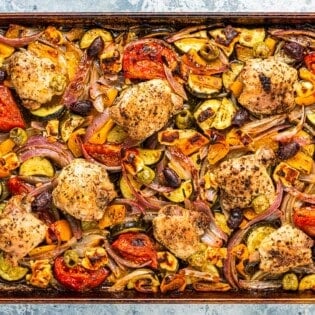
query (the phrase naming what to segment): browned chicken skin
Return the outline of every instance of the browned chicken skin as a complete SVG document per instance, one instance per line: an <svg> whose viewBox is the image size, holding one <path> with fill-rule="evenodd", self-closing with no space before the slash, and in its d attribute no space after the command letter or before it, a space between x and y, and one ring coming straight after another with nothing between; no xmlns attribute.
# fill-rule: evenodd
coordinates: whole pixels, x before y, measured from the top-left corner
<svg viewBox="0 0 315 315"><path fill-rule="evenodd" d="M260 265L260 269L266 272L277 273L283 273L288 271L292 268L309 265L313 264L311 248L313 245L313 240L300 230L287 224L281 227L263 239L258 249L259 251L261 261Z"/></svg>
<svg viewBox="0 0 315 315"><path fill-rule="evenodd" d="M155 238L178 257L182 259L186 259L197 251L200 243L200 237L204 234L209 222L207 216L203 213L186 209L176 205L167 205L160 209L157 217L153 218L153 230Z"/></svg>
<svg viewBox="0 0 315 315"><path fill-rule="evenodd" d="M169 119L176 113L182 109L183 101L181 97L173 93L166 80L154 79L149 81L139 83L128 88L122 92L112 107L110 107L110 114L113 120L124 128L127 132L130 138L140 141L145 139L165 126Z"/></svg>
<svg viewBox="0 0 315 315"><path fill-rule="evenodd" d="M66 69L46 58L41 58L29 51L23 50L15 53L11 56L8 68L8 73L10 74L11 82L17 93L21 99L24 107L32 110L38 108L52 100L53 96L62 94L65 88L67 80Z"/></svg>
<svg viewBox="0 0 315 315"><path fill-rule="evenodd" d="M297 70L280 60L273 57L266 59L252 59L247 62L240 75L240 78L244 86L241 94L238 99L239 103L253 113L259 115L269 115L286 113L292 110L295 106L293 85L298 80Z"/></svg>
<svg viewBox="0 0 315 315"><path fill-rule="evenodd" d="M11 198L8 202L3 212L0 217L0 249L8 253L11 258L14 262L22 258L43 241L48 227L31 212L31 204L23 198L25 196L19 195Z"/></svg>
<svg viewBox="0 0 315 315"><path fill-rule="evenodd" d="M60 209L76 218L83 221L89 221L98 220L102 218L105 209L109 202L117 195L113 185L110 181L105 167L99 164L89 162L83 159L76 159L63 168L58 178L58 184L54 189L52 194L54 203Z"/></svg>
<svg viewBox="0 0 315 315"><path fill-rule="evenodd" d="M220 188L221 200L221 205L224 210L230 210L236 208L244 208L250 206L254 198L264 194L269 201L269 206L275 198L275 189L272 180L267 172L267 168L271 163L274 158L274 152L270 149L262 149L253 154L227 160L221 163L214 173L218 184Z"/></svg>

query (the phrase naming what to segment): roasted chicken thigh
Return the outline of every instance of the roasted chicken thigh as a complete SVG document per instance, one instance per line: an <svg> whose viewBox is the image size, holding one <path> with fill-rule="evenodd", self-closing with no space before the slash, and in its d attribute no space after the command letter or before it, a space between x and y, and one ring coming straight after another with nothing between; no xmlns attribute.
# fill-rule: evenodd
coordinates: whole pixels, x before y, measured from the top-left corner
<svg viewBox="0 0 315 315"><path fill-rule="evenodd" d="M272 180L267 171L267 168L275 157L274 152L270 149L261 149L254 154L246 155L237 158L233 158L222 162L214 172L216 180L220 188L221 207L225 210L230 210L234 208L244 208L249 207L254 199L255 198L262 195L269 201L267 206L271 204L275 197L275 189Z"/></svg>
<svg viewBox="0 0 315 315"><path fill-rule="evenodd" d="M280 60L274 57L271 57L267 59L259 59L255 58L247 61L240 75L240 78L243 83L243 89L238 99L239 103L253 113L257 115L269 115L286 113L292 110L295 106L294 95L294 91L293 87L298 78L297 70Z"/></svg>
<svg viewBox="0 0 315 315"><path fill-rule="evenodd" d="M204 213L183 208L177 205L167 205L160 209L157 217L153 218L153 230L155 238L178 257L182 259L186 259L197 251L200 243L200 238L205 232L209 223L207 216Z"/></svg>
<svg viewBox="0 0 315 315"><path fill-rule="evenodd" d="M105 167L99 164L89 162L83 159L76 159L63 168L58 178L58 183L52 193L54 204L63 211L82 221L89 221L98 220L102 218L105 209L109 202L117 195L113 185L110 181Z"/></svg>
<svg viewBox="0 0 315 315"><path fill-rule="evenodd" d="M266 272L277 273L283 273L288 271L292 268L309 265L313 264L311 248L314 243L312 239L299 229L295 228L288 224L281 227L263 239L259 247L260 258L261 260L260 265L260 269Z"/></svg>
<svg viewBox="0 0 315 315"><path fill-rule="evenodd" d="M164 127L171 117L182 109L183 103L183 99L172 91L166 80L158 79L153 79L153 80L142 82L127 88L120 95L112 107L110 107L110 114L112 119L126 130L130 138L140 141L144 140L155 132Z"/></svg>
<svg viewBox="0 0 315 315"><path fill-rule="evenodd" d="M7 253L11 257L13 262L16 262L27 254L44 240L48 226L34 215L31 211L31 203L22 195L12 197L8 202L3 212L0 217L0 249Z"/></svg>

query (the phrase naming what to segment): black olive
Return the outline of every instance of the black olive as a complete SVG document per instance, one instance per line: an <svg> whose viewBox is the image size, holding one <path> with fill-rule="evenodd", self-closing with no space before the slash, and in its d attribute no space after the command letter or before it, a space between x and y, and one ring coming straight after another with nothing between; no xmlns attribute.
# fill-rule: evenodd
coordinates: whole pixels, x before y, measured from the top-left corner
<svg viewBox="0 0 315 315"><path fill-rule="evenodd" d="M54 222L56 218L55 217L52 210L52 196L50 192L46 191L44 191L44 192L35 197L36 198L32 201L31 206L32 211L36 212L40 220L41 220L47 224L50 224Z"/></svg>
<svg viewBox="0 0 315 315"><path fill-rule="evenodd" d="M47 209L50 209L52 204L52 196L50 192L46 191L44 191L44 192L36 196L34 200L32 201L31 206L32 211L37 212Z"/></svg>
<svg viewBox="0 0 315 315"><path fill-rule="evenodd" d="M301 146L297 143L295 142L292 142L288 143L280 143L279 146L277 153L277 155L280 160L284 160L288 159L293 156L299 151L300 147Z"/></svg>
<svg viewBox="0 0 315 315"><path fill-rule="evenodd" d="M90 45L87 50L87 55L92 58L96 57L101 53L104 48L104 42L101 36L97 36Z"/></svg>
<svg viewBox="0 0 315 315"><path fill-rule="evenodd" d="M296 60L296 61L300 61L303 59L304 53L304 49L300 44L292 42L287 42L289 43L285 43L285 44L283 47L284 52L290 57Z"/></svg>
<svg viewBox="0 0 315 315"><path fill-rule="evenodd" d="M89 115L93 107L93 103L89 100L83 100L75 102L71 104L70 105L70 110L74 113L82 116L86 116Z"/></svg>
<svg viewBox="0 0 315 315"><path fill-rule="evenodd" d="M254 261L252 262L248 262L245 266L245 272L250 275L254 275L256 271L257 271L259 267L259 263L261 262L258 261Z"/></svg>
<svg viewBox="0 0 315 315"><path fill-rule="evenodd" d="M0 70L0 83L4 83L2 82L6 79L7 75L5 71L4 70Z"/></svg>
<svg viewBox="0 0 315 315"><path fill-rule="evenodd" d="M232 120L232 124L237 127L240 127L244 125L249 118L249 114L248 111L243 108L240 108L236 113L233 118Z"/></svg>
<svg viewBox="0 0 315 315"><path fill-rule="evenodd" d="M180 187L181 183L181 181L179 177L176 172L172 169L167 167L163 170L163 174L168 186L175 188L176 188Z"/></svg>
<svg viewBox="0 0 315 315"><path fill-rule="evenodd" d="M230 215L227 221L227 224L229 228L234 229L238 228L241 223L243 219L243 213L241 209L239 208L235 208L231 210Z"/></svg>
<svg viewBox="0 0 315 315"><path fill-rule="evenodd" d="M315 260L315 246L313 246L311 247L312 259Z"/></svg>

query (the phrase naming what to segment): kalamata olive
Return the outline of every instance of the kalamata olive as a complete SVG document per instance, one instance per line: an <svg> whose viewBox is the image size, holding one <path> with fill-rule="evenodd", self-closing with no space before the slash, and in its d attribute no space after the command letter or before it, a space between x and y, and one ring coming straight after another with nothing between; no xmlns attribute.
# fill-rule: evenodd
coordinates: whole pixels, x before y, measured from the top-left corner
<svg viewBox="0 0 315 315"><path fill-rule="evenodd" d="M40 220L41 220L47 224L49 224L53 223L56 219L53 212L52 207L52 196L50 192L46 191L44 191L44 192L35 197L36 198L32 201L31 206L32 211L36 212Z"/></svg>
<svg viewBox="0 0 315 315"><path fill-rule="evenodd" d="M87 51L87 55L92 58L96 57L101 53L104 48L104 42L101 36L97 36L99 37L96 37L88 48Z"/></svg>
<svg viewBox="0 0 315 315"><path fill-rule="evenodd" d="M300 146L298 143L294 142L289 142L291 143L280 143L279 146L277 153L278 158L282 160L284 160L288 159L296 154L300 148Z"/></svg>
<svg viewBox="0 0 315 315"><path fill-rule="evenodd" d="M258 261L251 261L253 262L248 262L245 266L245 272L250 275L254 275L256 271L257 271L259 267L259 263L261 262Z"/></svg>
<svg viewBox="0 0 315 315"><path fill-rule="evenodd" d="M239 208L235 208L231 210L230 215L227 221L227 224L229 228L234 229L238 228L241 223L243 219L243 213L241 209Z"/></svg>
<svg viewBox="0 0 315 315"><path fill-rule="evenodd" d="M2 82L6 79L7 75L5 71L0 69L0 83L4 83Z"/></svg>
<svg viewBox="0 0 315 315"><path fill-rule="evenodd" d="M171 187L176 188L180 187L181 183L181 181L179 177L175 171L172 169L167 167L163 170L163 174L166 181L167 185Z"/></svg>
<svg viewBox="0 0 315 315"><path fill-rule="evenodd" d="M247 110L243 108L240 108L236 113L233 118L232 120L232 124L237 127L240 127L244 125L249 118L249 114Z"/></svg>
<svg viewBox="0 0 315 315"><path fill-rule="evenodd" d="M289 43L285 43L285 44L283 47L284 52L290 57L296 60L297 61L301 61L303 58L304 52L304 48L300 45L297 43L291 42L287 42Z"/></svg>
<svg viewBox="0 0 315 315"><path fill-rule="evenodd" d="M74 113L83 116L88 116L91 111L93 107L93 103L89 100L83 100L75 102L70 105L70 110Z"/></svg>
<svg viewBox="0 0 315 315"><path fill-rule="evenodd" d="M31 205L32 211L37 212L47 209L50 209L52 205L52 196L50 192L46 191L44 191L44 192L36 196L34 200L32 201Z"/></svg>

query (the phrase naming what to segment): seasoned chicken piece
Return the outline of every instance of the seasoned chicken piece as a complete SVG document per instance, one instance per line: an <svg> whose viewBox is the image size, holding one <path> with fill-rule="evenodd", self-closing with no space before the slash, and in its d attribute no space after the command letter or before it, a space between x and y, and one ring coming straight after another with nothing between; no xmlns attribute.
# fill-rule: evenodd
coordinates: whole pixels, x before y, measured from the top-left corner
<svg viewBox="0 0 315 315"><path fill-rule="evenodd" d="M171 117L182 109L183 105L183 99L179 96L173 93L166 80L154 79L149 81L139 83L128 88L122 92L112 107L110 107L110 114L113 120L124 128L132 139L140 141L145 139L166 125L166 124Z"/></svg>
<svg viewBox="0 0 315 315"><path fill-rule="evenodd" d="M58 178L58 183L52 193L54 204L60 209L76 218L83 221L91 221L101 219L104 213L105 208L112 199L116 197L116 191L114 190L114 186L110 181L106 169L102 165L89 162L83 159L75 159L70 164L63 168Z"/></svg>
<svg viewBox="0 0 315 315"><path fill-rule="evenodd" d="M300 230L287 224L281 227L263 239L258 249L261 261L260 264L260 269L266 272L277 273L283 273L288 271L292 268L313 264L311 248L313 245L313 240Z"/></svg>
<svg viewBox="0 0 315 315"><path fill-rule="evenodd" d="M22 198L24 197L20 195L11 198L8 202L3 212L0 217L0 249L7 253L14 263L15 262L22 258L43 241L48 227L31 212L31 203Z"/></svg>
<svg viewBox="0 0 315 315"><path fill-rule="evenodd" d="M267 172L267 168L275 157L274 152L270 149L262 149L253 154L239 157L224 161L220 165L214 172L215 177L220 189L221 206L225 210L230 210L234 208L245 208L251 205L252 201L257 197L263 195L269 203L264 207L266 208L271 204L275 197L275 189L272 180Z"/></svg>
<svg viewBox="0 0 315 315"><path fill-rule="evenodd" d="M157 217L153 218L153 232L156 239L178 257L185 260L186 259L197 251L200 243L200 237L204 234L209 222L207 216L203 213L186 209L176 205L167 205L160 209Z"/></svg>
<svg viewBox="0 0 315 315"><path fill-rule="evenodd" d="M62 94L66 86L67 78L66 73L64 69L47 58L41 58L29 51L23 50L15 53L11 56L8 68L8 72L10 76L12 84L22 101L24 107L32 110L36 109L52 100L53 96Z"/></svg>
<svg viewBox="0 0 315 315"><path fill-rule="evenodd" d="M298 80L297 70L280 60L273 57L266 59L252 59L247 62L240 75L241 80L244 86L241 94L238 99L239 103L253 113L260 115L269 115L285 113L291 111L295 106L293 85Z"/></svg>

